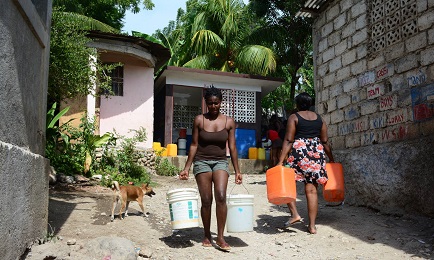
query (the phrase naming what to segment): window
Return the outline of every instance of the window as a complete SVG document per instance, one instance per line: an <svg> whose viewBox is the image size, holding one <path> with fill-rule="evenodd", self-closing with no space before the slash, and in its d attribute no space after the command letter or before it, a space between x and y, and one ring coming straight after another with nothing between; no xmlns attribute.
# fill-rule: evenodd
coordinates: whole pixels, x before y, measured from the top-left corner
<svg viewBox="0 0 434 260"><path fill-rule="evenodd" d="M112 93L108 93L108 91L104 91L104 94L109 95L111 94L115 96L123 96L123 75L124 67L122 66L117 66L109 72L108 71L108 75L111 77L112 83Z"/></svg>

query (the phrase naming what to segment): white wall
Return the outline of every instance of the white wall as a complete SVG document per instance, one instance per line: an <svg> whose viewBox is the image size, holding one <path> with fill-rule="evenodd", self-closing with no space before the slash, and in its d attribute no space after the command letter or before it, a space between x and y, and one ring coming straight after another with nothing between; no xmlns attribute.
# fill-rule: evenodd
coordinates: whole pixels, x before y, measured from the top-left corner
<svg viewBox="0 0 434 260"><path fill-rule="evenodd" d="M142 144L147 148L152 148L153 124L153 117L154 113L153 102L153 68L145 68L136 66L124 65L124 87L123 96L112 96L108 98L101 97L100 116L100 131L101 135L107 132L113 132L114 128L118 134L131 137L135 134L129 130L136 130L143 126L146 130L147 141Z"/></svg>

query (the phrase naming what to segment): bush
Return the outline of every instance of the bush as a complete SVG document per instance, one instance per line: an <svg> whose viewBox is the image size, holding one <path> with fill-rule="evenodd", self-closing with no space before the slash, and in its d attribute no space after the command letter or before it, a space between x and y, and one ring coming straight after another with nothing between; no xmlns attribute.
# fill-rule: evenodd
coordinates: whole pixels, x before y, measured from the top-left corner
<svg viewBox="0 0 434 260"><path fill-rule="evenodd" d="M158 156L156 162L156 171L157 175L164 176L176 176L180 171L180 169L172 164L171 164L167 158L162 158Z"/></svg>

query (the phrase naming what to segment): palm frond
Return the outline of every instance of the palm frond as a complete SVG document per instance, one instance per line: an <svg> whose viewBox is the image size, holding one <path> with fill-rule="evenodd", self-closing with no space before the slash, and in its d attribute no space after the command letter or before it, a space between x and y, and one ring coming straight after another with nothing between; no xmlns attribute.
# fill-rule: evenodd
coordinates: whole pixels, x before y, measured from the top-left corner
<svg viewBox="0 0 434 260"><path fill-rule="evenodd" d="M263 75L267 75L276 69L276 62L273 51L266 47L258 45L248 45L243 48L240 52L237 57L236 63L242 72L246 73Z"/></svg>
<svg viewBox="0 0 434 260"><path fill-rule="evenodd" d="M191 46L194 52L198 55L211 54L215 54L210 52L217 50L221 48L225 45L224 41L220 38L220 36L213 32L209 30L201 30L197 32L196 32L193 37Z"/></svg>
<svg viewBox="0 0 434 260"><path fill-rule="evenodd" d="M90 17L82 15L77 13L69 12L64 12L56 11L56 14L60 17L64 18L77 23L81 25L83 30L99 30L105 32L117 33L121 32L119 30L99 21Z"/></svg>
<svg viewBox="0 0 434 260"><path fill-rule="evenodd" d="M202 56L197 56L197 57L189 61L182 66L184 67L191 68L204 69L208 69L210 68L213 61L214 61L214 57L211 55L200 55Z"/></svg>

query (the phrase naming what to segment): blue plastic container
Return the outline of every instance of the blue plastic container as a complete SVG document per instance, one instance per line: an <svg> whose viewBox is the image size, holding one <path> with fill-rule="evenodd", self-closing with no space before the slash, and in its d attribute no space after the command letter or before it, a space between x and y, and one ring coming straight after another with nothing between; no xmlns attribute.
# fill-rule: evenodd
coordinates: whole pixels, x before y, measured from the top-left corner
<svg viewBox="0 0 434 260"><path fill-rule="evenodd" d="M248 151L250 147L256 147L256 131L252 129L241 129L237 128L235 131L235 135L236 145L238 153L238 158L243 159L248 159Z"/></svg>

